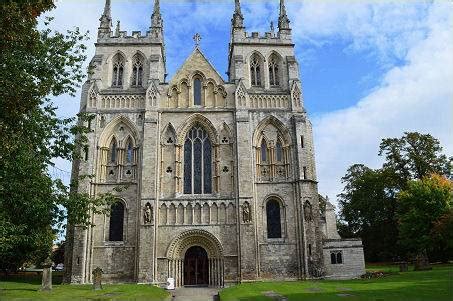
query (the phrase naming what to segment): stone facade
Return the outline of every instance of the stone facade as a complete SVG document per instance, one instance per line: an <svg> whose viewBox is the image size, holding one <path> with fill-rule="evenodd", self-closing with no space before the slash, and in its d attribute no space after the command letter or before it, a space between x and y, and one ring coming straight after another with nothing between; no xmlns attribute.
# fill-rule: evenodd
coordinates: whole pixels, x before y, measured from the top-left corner
<svg viewBox="0 0 453 301"><path fill-rule="evenodd" d="M129 35L118 27L112 32L109 0L107 0L99 29L95 55L90 64L92 71L83 87L80 111L95 116L90 124L89 147L85 149L85 159L73 163L73 178L89 173L95 177L81 181L79 189L93 196L114 191L119 199L109 215L92 215L93 227L86 229L70 224L67 236L66 279L73 283L92 283L92 271L97 267L102 268L106 282L165 283L168 277L175 278L176 285L197 284L220 286L230 283L268 279L302 279L325 276L325 271L339 276L340 270L327 267L325 238L339 239L336 232L333 209L323 218L320 210L311 124L304 109L300 76L284 2L281 1L278 33L273 31L262 34L245 32L240 4L237 0L232 21L228 78L226 82L212 66L197 45L190 56L169 82L166 81L166 61L162 19L158 0L155 1L150 30L144 35L137 31ZM363 255L359 256L359 242L355 242L354 254L348 261L362 260L361 264L348 266L347 275L356 276L362 272ZM327 247L350 248L349 242L339 245L328 240Z"/></svg>

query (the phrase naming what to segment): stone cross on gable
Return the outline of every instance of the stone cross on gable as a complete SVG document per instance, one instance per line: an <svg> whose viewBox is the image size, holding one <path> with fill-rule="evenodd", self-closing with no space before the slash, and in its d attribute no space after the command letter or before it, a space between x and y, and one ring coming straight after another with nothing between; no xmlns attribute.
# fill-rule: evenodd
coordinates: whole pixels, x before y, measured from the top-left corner
<svg viewBox="0 0 453 301"><path fill-rule="evenodd" d="M193 39L195 42L195 46L198 47L202 38L200 34L198 33L196 33L193 38Z"/></svg>

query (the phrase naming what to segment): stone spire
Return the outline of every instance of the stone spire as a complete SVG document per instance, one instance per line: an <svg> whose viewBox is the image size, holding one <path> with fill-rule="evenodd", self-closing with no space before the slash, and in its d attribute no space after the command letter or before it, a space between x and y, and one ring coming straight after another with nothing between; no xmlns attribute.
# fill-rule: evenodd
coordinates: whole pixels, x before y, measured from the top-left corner
<svg viewBox="0 0 453 301"><path fill-rule="evenodd" d="M235 0L235 9L234 14L232 20L232 27L235 28L243 28L244 26L243 24L244 18L241 11L240 0Z"/></svg>
<svg viewBox="0 0 453 301"><path fill-rule="evenodd" d="M163 27L163 22L162 17L160 11L160 2L159 0L155 0L154 3L154 8L153 13L151 19L151 28L158 29L162 29Z"/></svg>
<svg viewBox="0 0 453 301"><path fill-rule="evenodd" d="M285 4L284 0L280 0L280 11L279 15L278 26L280 31L285 30L291 30L290 25L290 21L287 15L286 10Z"/></svg>
<svg viewBox="0 0 453 301"><path fill-rule="evenodd" d="M98 37L100 37L109 36L111 31L112 24L111 11L111 0L106 0L103 14L101 16L100 21L100 25L98 29Z"/></svg>

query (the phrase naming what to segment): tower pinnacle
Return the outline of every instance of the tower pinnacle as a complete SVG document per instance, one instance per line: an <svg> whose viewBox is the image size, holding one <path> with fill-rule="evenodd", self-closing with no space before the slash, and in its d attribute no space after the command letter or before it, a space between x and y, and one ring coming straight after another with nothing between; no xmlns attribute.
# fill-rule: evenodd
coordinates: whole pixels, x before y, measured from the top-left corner
<svg viewBox="0 0 453 301"><path fill-rule="evenodd" d="M151 19L151 28L155 28L154 29L163 27L163 23L162 18L160 11L160 2L159 0L155 0L154 3L154 8L153 13Z"/></svg>
<svg viewBox="0 0 453 301"><path fill-rule="evenodd" d="M232 24L233 28L241 28L245 27L243 25L244 18L241 11L240 0L235 0L235 9L234 14L232 20Z"/></svg>
<svg viewBox="0 0 453 301"><path fill-rule="evenodd" d="M291 30L290 25L290 21L287 15L286 10L285 4L284 0L280 0L280 11L279 15L278 26L280 31L285 30Z"/></svg>
<svg viewBox="0 0 453 301"><path fill-rule="evenodd" d="M98 37L111 35L110 34L112 25L111 10L111 0L106 0L103 13L101 16L100 21L100 25L98 29Z"/></svg>

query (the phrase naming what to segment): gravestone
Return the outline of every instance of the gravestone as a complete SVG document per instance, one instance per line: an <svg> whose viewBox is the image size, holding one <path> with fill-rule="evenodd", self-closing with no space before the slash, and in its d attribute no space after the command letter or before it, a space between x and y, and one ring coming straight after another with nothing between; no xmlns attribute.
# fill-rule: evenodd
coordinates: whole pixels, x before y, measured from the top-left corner
<svg viewBox="0 0 453 301"><path fill-rule="evenodd" d="M96 290L102 290L102 274L103 272L101 268L99 267L95 268L92 273L93 275L93 289Z"/></svg>
<svg viewBox="0 0 453 301"><path fill-rule="evenodd" d="M52 265L53 263L50 258L47 258L43 264L42 263L43 268L42 277L42 286L40 290L43 291L51 291L52 289Z"/></svg>
<svg viewBox="0 0 453 301"><path fill-rule="evenodd" d="M406 262L400 262L399 264L399 268L400 272L408 272L408 263Z"/></svg>

